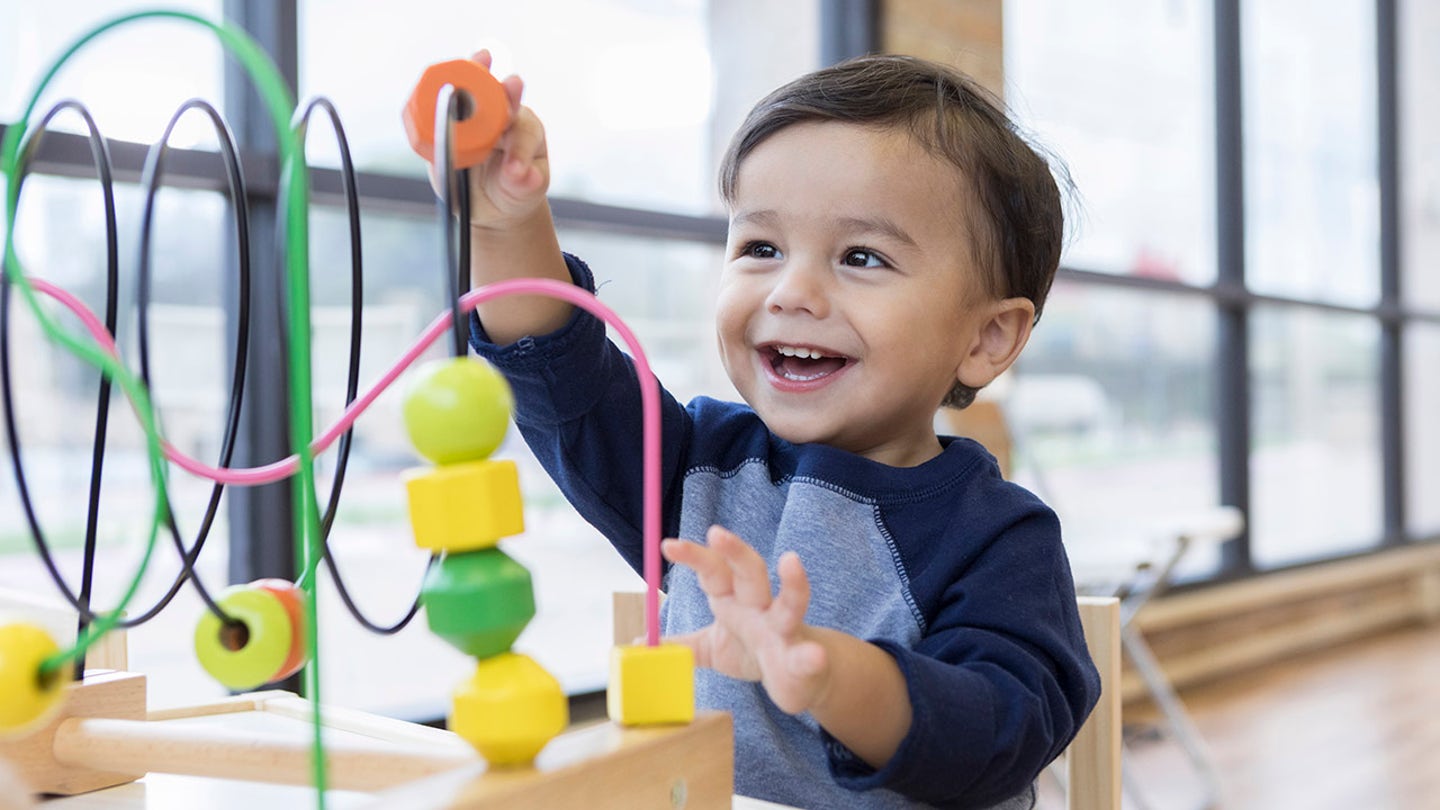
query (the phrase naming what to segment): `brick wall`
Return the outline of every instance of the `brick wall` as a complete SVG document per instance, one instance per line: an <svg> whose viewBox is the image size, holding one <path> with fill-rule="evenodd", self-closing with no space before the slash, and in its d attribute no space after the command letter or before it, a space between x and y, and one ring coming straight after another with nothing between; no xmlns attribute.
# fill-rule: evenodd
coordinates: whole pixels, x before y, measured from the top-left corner
<svg viewBox="0 0 1440 810"><path fill-rule="evenodd" d="M1003 98L1003 0L882 0L879 20L881 47L885 52L914 55L950 64L972 76L990 91Z"/></svg>

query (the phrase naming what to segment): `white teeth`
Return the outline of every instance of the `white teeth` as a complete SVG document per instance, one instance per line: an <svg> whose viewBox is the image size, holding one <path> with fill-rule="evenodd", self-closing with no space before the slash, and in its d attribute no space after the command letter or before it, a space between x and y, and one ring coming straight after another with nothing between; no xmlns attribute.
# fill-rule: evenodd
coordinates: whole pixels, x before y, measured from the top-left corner
<svg viewBox="0 0 1440 810"><path fill-rule="evenodd" d="M780 355L791 357L798 357L804 359L820 359L826 356L815 350L802 347L779 346L775 348Z"/></svg>
<svg viewBox="0 0 1440 810"><path fill-rule="evenodd" d="M782 371L781 373L784 378L791 381L806 382L817 379L827 375L823 373L812 375L805 375L793 374L787 371Z"/></svg>

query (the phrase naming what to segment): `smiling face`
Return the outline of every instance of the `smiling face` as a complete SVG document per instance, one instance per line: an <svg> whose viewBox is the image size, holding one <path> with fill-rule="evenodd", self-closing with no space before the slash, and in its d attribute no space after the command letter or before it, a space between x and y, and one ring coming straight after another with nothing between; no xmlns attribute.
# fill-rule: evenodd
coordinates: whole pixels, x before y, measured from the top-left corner
<svg viewBox="0 0 1440 810"><path fill-rule="evenodd" d="M965 195L957 168L932 156L903 130L827 122L792 124L762 141L741 163L733 196L726 260L717 307L717 329L723 363L738 391L777 436L794 443L820 442L895 466L914 466L941 452L933 427L934 412L956 381L981 387L1007 366L1028 335L1028 325L999 365L994 354L1005 336L996 316L1011 302L998 302L983 289L962 207Z"/></svg>

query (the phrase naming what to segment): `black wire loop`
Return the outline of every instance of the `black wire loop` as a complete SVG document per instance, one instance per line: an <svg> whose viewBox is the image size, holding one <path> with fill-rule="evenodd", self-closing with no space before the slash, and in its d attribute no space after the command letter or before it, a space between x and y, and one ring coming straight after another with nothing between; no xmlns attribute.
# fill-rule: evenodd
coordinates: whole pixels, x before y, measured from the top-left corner
<svg viewBox="0 0 1440 810"><path fill-rule="evenodd" d="M363 303L363 265L359 199L352 156L347 138L336 108L327 97L315 97L305 103L293 121L303 148L308 136L310 118L318 108L329 119L340 153L342 189L346 202L351 264L351 314L345 403L347 407L358 397ZM420 594L418 589L407 611L394 623L383 625L371 620L359 608L344 581L328 541L338 509L352 444L353 426L342 434L337 451L334 475L325 511L321 518L322 556L344 606L354 619L371 632L384 635L398 633L417 615L420 604Z"/></svg>
<svg viewBox="0 0 1440 810"><path fill-rule="evenodd" d="M203 99L189 99L173 113L160 140L149 148L142 174L143 201L136 278L137 338L140 379L148 389L151 384L150 304L153 296L152 245L156 205L170 139L179 121L192 109L205 115L216 134L234 221L238 257L236 335L228 405L217 466L230 466L237 444L248 362L252 298L249 218L244 174L234 136L220 112ZM73 590L59 569L39 519L27 479L16 415L10 341L11 286L8 277L0 272L0 396L10 464L25 517L37 551L54 584L78 614L81 632L99 617L91 608L109 408L114 383L100 374L87 502L85 544L80 591ZM460 297L468 290L471 242L468 226L457 229L450 210L456 209L461 223L468 223L470 210L469 171L453 169L453 127L463 114L466 96L449 85L443 87L437 108L436 151L443 179L438 206L442 212L447 294L451 302L453 350L457 357L468 353L466 319L460 307ZM77 113L83 120L104 202L106 255L105 326L113 336L118 334L119 254L114 175L107 144L87 107L68 98L52 106L23 144L13 181L17 204L28 170L52 120L65 110ZM311 117L318 109L329 119L339 147L342 183L348 219L351 263L351 309L346 394L347 407L358 397L363 305L363 263L356 175L347 137L332 101L318 96L305 103L292 122L303 146ZM197 561L214 526L225 484L214 484L193 542L186 545L167 491L164 522L182 565L161 598L147 610L116 623L117 628L134 628L146 623L166 608L188 580L208 609L228 625L236 624L215 601L195 570ZM371 620L359 609L341 575L328 541L338 509L353 441L353 426L340 437L333 479L321 521L322 557L347 611L366 629L379 634L396 634L416 617L421 599L418 590L405 615L387 626ZM281 177L280 198L284 200L290 177ZM83 656L76 661L76 678L83 672Z"/></svg>

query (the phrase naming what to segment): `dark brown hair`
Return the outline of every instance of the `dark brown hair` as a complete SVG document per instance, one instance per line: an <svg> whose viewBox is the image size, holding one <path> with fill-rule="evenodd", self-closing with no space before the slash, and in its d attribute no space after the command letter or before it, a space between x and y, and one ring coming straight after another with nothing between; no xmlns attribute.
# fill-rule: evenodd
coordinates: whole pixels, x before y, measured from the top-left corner
<svg viewBox="0 0 1440 810"><path fill-rule="evenodd" d="M809 74L776 89L754 107L732 140L720 166L720 194L727 203L734 203L739 165L761 142L785 127L804 122L831 121L905 129L933 155L954 165L966 179L974 204L966 222L974 239L974 262L984 270L984 284L997 298L1024 297L1034 302L1037 322L1058 266L1063 239L1064 221L1060 192L1050 164L1006 116L999 101L964 74L941 64L899 54L859 57ZM941 404L962 409L973 401L977 389L957 382ZM1056 170L1068 186L1068 179L1056 161Z"/></svg>

